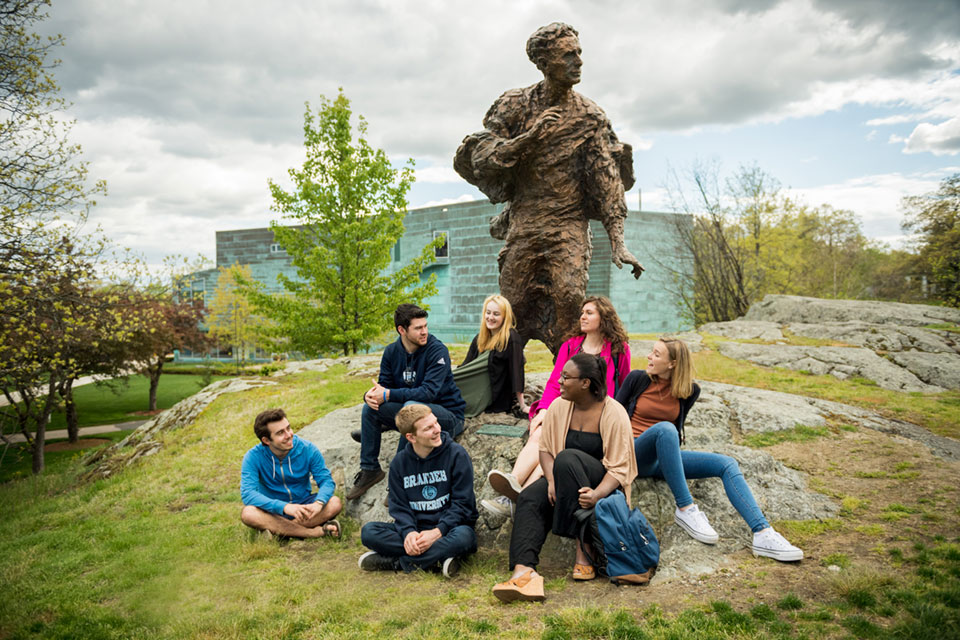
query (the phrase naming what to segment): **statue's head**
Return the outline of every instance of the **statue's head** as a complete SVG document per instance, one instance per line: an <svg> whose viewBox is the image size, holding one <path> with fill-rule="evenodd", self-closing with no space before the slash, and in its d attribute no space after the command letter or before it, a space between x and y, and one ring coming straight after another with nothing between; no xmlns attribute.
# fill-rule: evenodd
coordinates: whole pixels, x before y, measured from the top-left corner
<svg viewBox="0 0 960 640"><path fill-rule="evenodd" d="M572 26L564 23L554 22L539 29L531 35L526 44L526 50L528 57L546 77L573 85L580 81L580 49L578 33Z"/></svg>

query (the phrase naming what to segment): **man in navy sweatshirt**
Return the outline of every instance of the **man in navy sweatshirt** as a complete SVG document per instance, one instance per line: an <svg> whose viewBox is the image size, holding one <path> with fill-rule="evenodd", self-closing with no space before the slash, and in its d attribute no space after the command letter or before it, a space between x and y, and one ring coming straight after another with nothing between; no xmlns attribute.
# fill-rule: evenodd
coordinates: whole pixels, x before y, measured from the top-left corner
<svg viewBox="0 0 960 640"><path fill-rule="evenodd" d="M396 423L406 446L394 457L389 470L389 512L395 522L368 522L361 530L361 542L371 550L360 557L359 565L362 570L404 570L440 568L444 576L451 577L459 570L461 556L476 552L477 546L474 526L478 517L473 488L474 475L472 462L466 451L441 429L437 419L428 405L412 404L402 408L396 415Z"/></svg>
<svg viewBox="0 0 960 640"><path fill-rule="evenodd" d="M342 509L341 501L334 494L335 484L319 450L315 445L294 435L283 409L267 409L255 417L254 432L260 443L251 448L244 456L241 469L241 496L244 506L241 512L241 521L251 528L289 537L306 538L328 536L339 538L341 533L340 525L334 518ZM311 493L310 475L318 487L318 493Z"/></svg>
<svg viewBox="0 0 960 640"><path fill-rule="evenodd" d="M394 325L399 335L397 340L386 347L381 360L378 382L364 395L360 431L351 435L361 443L360 468L354 479L354 486L346 495L347 500L357 499L385 476L379 462L382 430L396 429L395 416L404 405L412 402L427 405L438 421L442 430L454 438L463 430L465 403L453 378L449 352L441 341L427 332L427 312L415 305L406 303L398 306L394 316ZM407 443L401 436L397 452Z"/></svg>

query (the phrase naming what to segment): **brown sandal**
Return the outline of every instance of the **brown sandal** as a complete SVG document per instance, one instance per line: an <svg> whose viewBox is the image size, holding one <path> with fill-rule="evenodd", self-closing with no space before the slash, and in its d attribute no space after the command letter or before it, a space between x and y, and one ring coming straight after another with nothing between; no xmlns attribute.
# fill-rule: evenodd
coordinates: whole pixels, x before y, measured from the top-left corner
<svg viewBox="0 0 960 640"><path fill-rule="evenodd" d="M596 579L596 572L594 567L590 565L586 565L577 563L574 567L572 576L575 581L586 581Z"/></svg>
<svg viewBox="0 0 960 640"><path fill-rule="evenodd" d="M330 537L336 540L341 539L342 533L342 528L338 520L332 519L321 525L321 530L324 532L322 537ZM332 531L327 527L335 527Z"/></svg>
<svg viewBox="0 0 960 640"><path fill-rule="evenodd" d="M545 601L543 576L534 574L533 569L516 578L495 585L492 590L494 596L504 603L520 600L525 601Z"/></svg>

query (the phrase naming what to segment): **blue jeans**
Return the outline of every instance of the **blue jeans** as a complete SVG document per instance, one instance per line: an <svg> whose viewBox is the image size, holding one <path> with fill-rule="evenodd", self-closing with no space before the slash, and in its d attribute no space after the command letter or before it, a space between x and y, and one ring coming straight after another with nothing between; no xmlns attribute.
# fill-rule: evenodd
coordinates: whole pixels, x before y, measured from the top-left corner
<svg viewBox="0 0 960 640"><path fill-rule="evenodd" d="M456 438L464 429L463 416L458 417L443 406L434 404L410 401L405 403L389 402L380 405L378 410L371 409L368 405L364 404L362 409L361 424L361 441L360 464L361 469L375 471L380 469L379 459L381 440L382 426L396 431L395 417L401 408L408 404L424 404L429 407L438 420L442 430L448 432L452 438ZM407 443L405 438L401 437L398 444L398 453Z"/></svg>
<svg viewBox="0 0 960 640"><path fill-rule="evenodd" d="M398 558L402 569L407 573L417 568L425 570L432 568L449 557L458 557L477 552L476 534L473 527L465 525L456 526L431 545L427 551L418 556L410 556L406 554L400 532L394 523L372 521L363 526L361 530L361 540L363 545L383 556Z"/></svg>
<svg viewBox="0 0 960 640"><path fill-rule="evenodd" d="M635 452L638 468L638 477L652 477L666 480L679 508L692 504L693 500L686 483L686 479L721 478L728 499L754 533L770 526L757 504L744 478L737 462L731 457L714 453L695 451L681 451L677 429L670 422L661 422L652 426L635 439Z"/></svg>

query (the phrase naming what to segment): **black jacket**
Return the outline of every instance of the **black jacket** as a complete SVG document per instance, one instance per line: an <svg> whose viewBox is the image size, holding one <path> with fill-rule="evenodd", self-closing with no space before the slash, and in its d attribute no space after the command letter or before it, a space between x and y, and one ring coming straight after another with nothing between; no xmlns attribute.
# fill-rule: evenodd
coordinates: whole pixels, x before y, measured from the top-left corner
<svg viewBox="0 0 960 640"><path fill-rule="evenodd" d="M651 380L645 370L634 370L627 377L614 398L626 409L628 416L632 416L635 410L637 400L644 391L649 387ZM679 399L680 411L679 416L674 426L677 428L681 444L685 444L684 425L686 417L692 407L699 397L700 393L700 386L693 382L693 391L689 397Z"/></svg>
<svg viewBox="0 0 960 640"><path fill-rule="evenodd" d="M380 365L379 384L390 390L390 401L400 403L411 401L441 405L455 415L458 420L463 420L465 403L454 381L449 353L444 344L433 335L429 335L427 343L411 354L406 351L400 337L385 348Z"/></svg>

